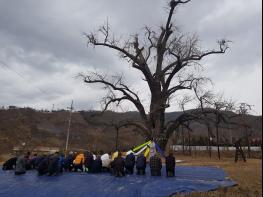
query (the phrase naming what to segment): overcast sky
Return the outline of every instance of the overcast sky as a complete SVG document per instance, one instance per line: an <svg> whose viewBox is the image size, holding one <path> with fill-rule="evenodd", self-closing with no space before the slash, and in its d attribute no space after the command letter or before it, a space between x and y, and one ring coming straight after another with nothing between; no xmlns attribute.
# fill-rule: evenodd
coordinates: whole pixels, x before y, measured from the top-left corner
<svg viewBox="0 0 263 197"><path fill-rule="evenodd" d="M167 0L65 0L0 0L0 106L16 105L22 107L27 106L40 109L51 109L54 103L55 109L68 107L73 98L75 110L101 109L100 100L105 92L98 86L84 84L81 79L75 77L81 72L95 70L106 73L123 74L128 84L135 89L139 88L141 96L147 101L148 92L144 83L133 69L109 50L98 48L87 48L83 32L89 32L94 30L108 19L116 35L128 35L140 32L145 25L157 27L163 23L167 13ZM181 30L188 33L195 33L199 36L203 49L216 47L216 41L223 37L232 41L231 48L226 54L209 57L204 62L204 74L212 79L214 83L214 91L224 94L225 98L231 98L239 103L244 102L254 105L252 113L256 115L262 114L262 16L262 0L192 0L191 2L178 8L175 17L175 22ZM168 111L178 110L175 102ZM133 106L125 105L124 109L133 110Z"/></svg>

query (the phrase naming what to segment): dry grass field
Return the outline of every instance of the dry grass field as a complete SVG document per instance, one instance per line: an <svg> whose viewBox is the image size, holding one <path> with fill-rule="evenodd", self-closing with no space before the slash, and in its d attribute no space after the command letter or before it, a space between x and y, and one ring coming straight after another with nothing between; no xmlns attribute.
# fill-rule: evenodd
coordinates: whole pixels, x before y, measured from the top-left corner
<svg viewBox="0 0 263 197"><path fill-rule="evenodd" d="M214 158L210 158L206 156L182 156L178 155L176 159L184 160L185 162L179 165L186 165L209 166L217 166L225 170L228 177L237 182L237 185L232 187L226 188L221 188L215 191L206 192L200 193L193 193L185 195L175 195L172 197L200 197L198 196L205 197L258 197L262 196L262 159L248 159L247 162L239 161L236 163L234 162L234 158L223 158L219 161L214 155Z"/></svg>

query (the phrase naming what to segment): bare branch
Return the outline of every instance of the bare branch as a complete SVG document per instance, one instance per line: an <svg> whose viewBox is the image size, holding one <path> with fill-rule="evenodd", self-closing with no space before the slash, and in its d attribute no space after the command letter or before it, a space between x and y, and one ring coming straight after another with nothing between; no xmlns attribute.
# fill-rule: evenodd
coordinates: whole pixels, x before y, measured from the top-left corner
<svg viewBox="0 0 263 197"><path fill-rule="evenodd" d="M99 73L93 73L90 75L86 75L80 74L80 75L83 79L85 83L90 83L90 84L94 83L103 84L105 89L116 91L122 93L123 96L121 97L115 97L115 95L113 92L113 96L111 96L105 97L109 100L106 102L105 101L105 105L104 112L110 104L116 102L120 102L123 100L127 100L133 103L140 113L142 119L146 122L148 121L147 118L145 110L138 96L138 95L125 85L124 84L121 77L117 78L117 81L113 82L110 82L105 79L107 78L103 76L98 74Z"/></svg>
<svg viewBox="0 0 263 197"><path fill-rule="evenodd" d="M120 122L118 125L119 129L120 127L124 127L133 126L137 128L141 131L143 135L149 139L150 139L151 135L151 133L150 133L148 128L146 128L144 124L140 122L136 121L122 121L124 122Z"/></svg>
<svg viewBox="0 0 263 197"><path fill-rule="evenodd" d="M218 42L219 46L219 50L213 50L200 53L201 54L196 53L190 54L181 61L195 61L200 60L205 57L213 54L221 54L225 53L227 49L229 49L228 43L232 41L227 41L224 39L219 41Z"/></svg>

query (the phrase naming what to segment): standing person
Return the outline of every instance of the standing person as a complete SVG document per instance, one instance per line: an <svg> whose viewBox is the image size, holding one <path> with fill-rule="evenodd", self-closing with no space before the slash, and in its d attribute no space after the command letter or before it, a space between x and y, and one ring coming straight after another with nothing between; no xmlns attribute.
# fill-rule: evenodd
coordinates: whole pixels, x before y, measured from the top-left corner
<svg viewBox="0 0 263 197"><path fill-rule="evenodd" d="M23 155L19 157L18 157L16 161L15 171L15 175L19 175L27 173L26 172L26 167L28 156L29 155Z"/></svg>
<svg viewBox="0 0 263 197"><path fill-rule="evenodd" d="M174 177L175 173L175 164L176 166L175 158L172 151L170 151L168 156L167 156L165 160L166 166L166 173L167 177Z"/></svg>
<svg viewBox="0 0 263 197"><path fill-rule="evenodd" d="M81 151L76 157L73 162L74 170L76 173L78 170L79 168L82 172L83 171L83 167L85 160L84 155Z"/></svg>
<svg viewBox="0 0 263 197"><path fill-rule="evenodd" d="M123 177L125 175L124 171L125 163L123 158L122 157L121 152L119 152L117 158L114 159L114 172L116 177Z"/></svg>
<svg viewBox="0 0 263 197"><path fill-rule="evenodd" d="M242 138L241 138L234 143L236 149L235 156L235 162L239 161L238 160L238 156L241 155L243 159L244 162L246 162L246 158L241 146L241 144Z"/></svg>
<svg viewBox="0 0 263 197"><path fill-rule="evenodd" d="M161 172L162 164L161 160L157 155L156 153L154 156L150 157L150 164L151 176L161 176Z"/></svg>
<svg viewBox="0 0 263 197"><path fill-rule="evenodd" d="M142 152L137 158L136 163L137 175L145 175L146 163L146 158Z"/></svg>
<svg viewBox="0 0 263 197"><path fill-rule="evenodd" d="M127 174L133 174L134 170L135 161L135 157L133 153L132 152L126 156L125 161L125 167Z"/></svg>

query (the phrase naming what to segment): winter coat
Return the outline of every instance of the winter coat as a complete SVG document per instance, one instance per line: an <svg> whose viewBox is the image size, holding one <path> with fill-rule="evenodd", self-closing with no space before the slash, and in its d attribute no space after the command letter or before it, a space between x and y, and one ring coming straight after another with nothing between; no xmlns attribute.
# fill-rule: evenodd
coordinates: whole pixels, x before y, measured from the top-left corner
<svg viewBox="0 0 263 197"><path fill-rule="evenodd" d="M73 154L69 154L64 160L64 168L69 169L67 168L71 168L69 167L73 165L74 158Z"/></svg>
<svg viewBox="0 0 263 197"><path fill-rule="evenodd" d="M144 155L140 155L137 157L136 164L136 168L146 168L146 157Z"/></svg>
<svg viewBox="0 0 263 197"><path fill-rule="evenodd" d="M9 159L3 164L2 170L13 170L16 164L17 158L18 157L14 157Z"/></svg>
<svg viewBox="0 0 263 197"><path fill-rule="evenodd" d="M97 158L97 159L93 161L92 165L91 172L96 173L97 173L101 172L102 166L102 160L99 158Z"/></svg>
<svg viewBox="0 0 263 197"><path fill-rule="evenodd" d="M47 173L48 171L49 161L49 157L47 156L43 158L38 165L37 172L38 170L39 175L43 175Z"/></svg>
<svg viewBox="0 0 263 197"><path fill-rule="evenodd" d="M18 156L16 163L15 172L17 172L21 173L26 171L26 160L24 156L20 156L19 158Z"/></svg>
<svg viewBox="0 0 263 197"><path fill-rule="evenodd" d="M150 158L150 169L153 171L160 171L162 167L161 159L156 155L155 155L151 157Z"/></svg>
<svg viewBox="0 0 263 197"><path fill-rule="evenodd" d="M131 153L127 155L125 159L125 166L128 167L134 167L135 163L135 157L133 153Z"/></svg>
<svg viewBox="0 0 263 197"><path fill-rule="evenodd" d="M105 153L107 154L103 154L101 157L102 162L102 166L108 168L110 164L111 160L110 159L109 154Z"/></svg>
<svg viewBox="0 0 263 197"><path fill-rule="evenodd" d="M173 156L167 156L165 160L166 166L166 170L170 171L174 171L175 167L175 163L176 165L175 161L175 157Z"/></svg>
<svg viewBox="0 0 263 197"><path fill-rule="evenodd" d="M94 160L93 155L92 153L88 152L87 152L85 156L85 163L84 163L87 168L91 168Z"/></svg>
<svg viewBox="0 0 263 197"><path fill-rule="evenodd" d="M80 153L81 154L78 154L73 162L75 165L85 164L84 163L85 161L84 154Z"/></svg>
<svg viewBox="0 0 263 197"><path fill-rule="evenodd" d="M124 171L124 169L125 163L123 158L118 156L118 157L114 159L114 170L115 172L120 171Z"/></svg>
<svg viewBox="0 0 263 197"><path fill-rule="evenodd" d="M55 155L55 156L50 157L48 168L48 171L49 175L52 175L60 172L59 160L59 156Z"/></svg>

